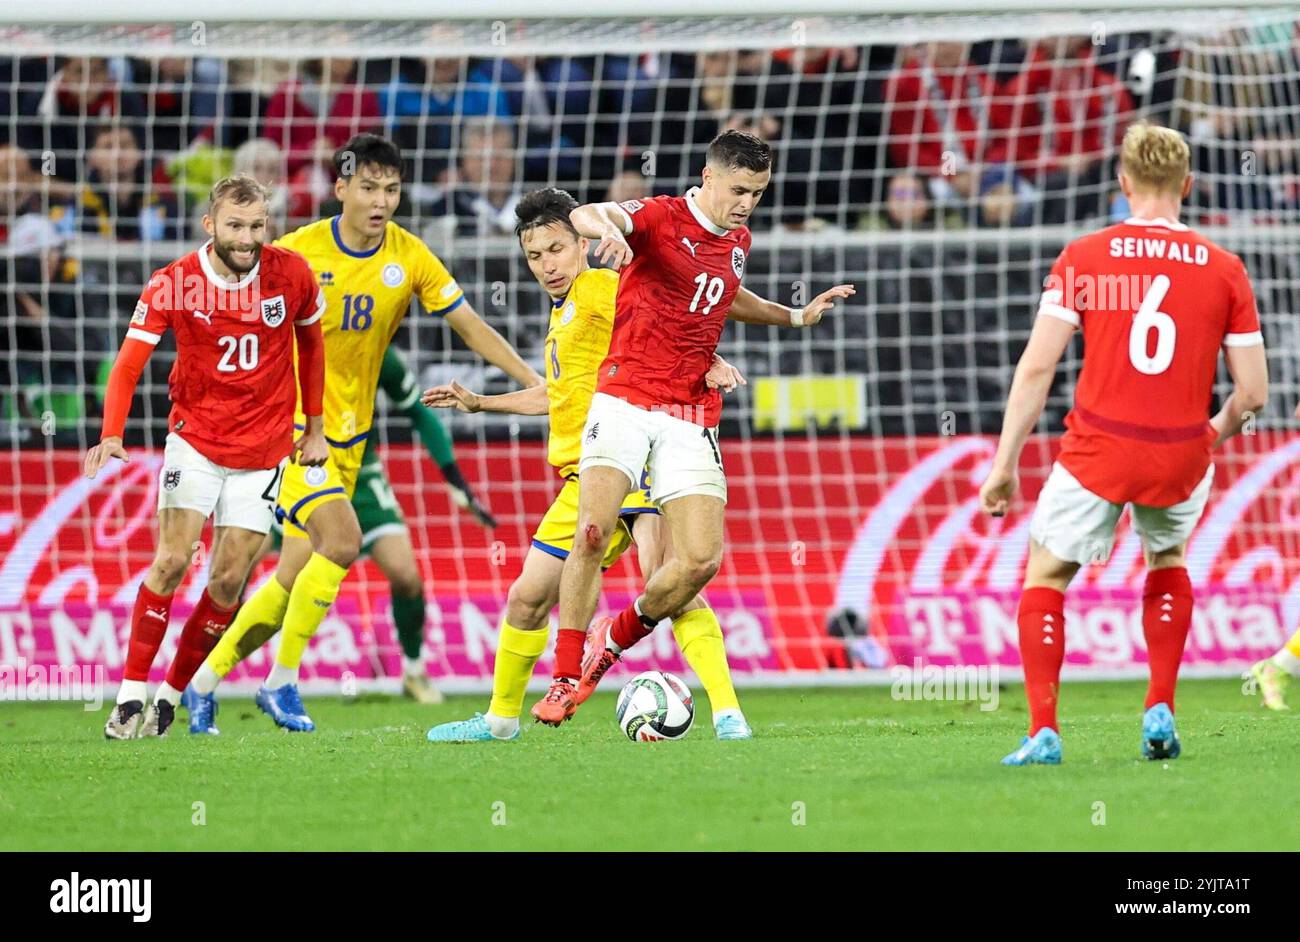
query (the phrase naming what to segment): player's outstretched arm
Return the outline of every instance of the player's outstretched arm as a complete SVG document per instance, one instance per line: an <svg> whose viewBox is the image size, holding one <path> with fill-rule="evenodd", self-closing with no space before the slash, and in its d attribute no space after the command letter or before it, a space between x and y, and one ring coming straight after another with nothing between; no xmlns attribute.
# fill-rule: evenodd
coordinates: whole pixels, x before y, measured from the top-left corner
<svg viewBox="0 0 1300 942"><path fill-rule="evenodd" d="M100 442L88 450L84 462L85 477L93 479L112 457L126 462L130 459L123 447L123 432L137 384L158 339L147 341L131 334L146 334L132 327L123 343L116 358L107 383Z"/></svg>
<svg viewBox="0 0 1300 942"><path fill-rule="evenodd" d="M570 212L570 221L581 236L597 241L596 256L601 263L617 271L633 258L633 251L626 239L626 234L632 231L631 219L625 210L615 202L583 204Z"/></svg>
<svg viewBox="0 0 1300 942"><path fill-rule="evenodd" d="M425 391L421 399L422 405L432 408L454 408L464 413L493 412L527 415L544 415L550 410L545 386L532 386L525 389L499 395L483 396L468 390L456 381L435 387Z"/></svg>
<svg viewBox="0 0 1300 942"><path fill-rule="evenodd" d="M1234 382L1233 391L1211 422L1218 433L1215 447L1239 432L1247 422L1266 405L1268 396L1268 372L1265 346L1261 343L1243 347L1231 346L1225 347L1225 359L1228 371Z"/></svg>
<svg viewBox="0 0 1300 942"><path fill-rule="evenodd" d="M532 369L503 337L480 317L467 300L447 314L445 319L448 323L473 351L486 361L499 368L525 387L542 386L544 379Z"/></svg>
<svg viewBox="0 0 1300 942"><path fill-rule="evenodd" d="M856 293L853 285L841 284L821 293L809 304L802 308L791 308L764 299L743 287L738 290L727 315L730 319L745 323L801 327L811 326L819 322L825 314L832 310L836 299L846 299Z"/></svg>
<svg viewBox="0 0 1300 942"><path fill-rule="evenodd" d="M1076 328L1071 324L1057 317L1040 315L1036 318L1030 338L1017 366L1009 394L1001 435L991 471L980 490L981 508L994 516L1003 516L1018 485L1017 468L1024 445L1042 413L1056 368Z"/></svg>

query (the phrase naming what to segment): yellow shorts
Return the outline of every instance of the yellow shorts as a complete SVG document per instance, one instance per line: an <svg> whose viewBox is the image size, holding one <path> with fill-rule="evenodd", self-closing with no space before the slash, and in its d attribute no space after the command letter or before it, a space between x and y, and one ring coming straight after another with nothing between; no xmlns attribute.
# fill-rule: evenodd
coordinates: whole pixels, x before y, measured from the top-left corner
<svg viewBox="0 0 1300 942"><path fill-rule="evenodd" d="M566 559L572 549L579 513L579 485L576 478L566 481L562 489L540 522L532 540L533 546L557 558ZM612 566L632 543L632 526L636 516L645 513L659 513L658 507L649 499L647 486L629 493L620 510L619 524L610 542L602 564L605 569Z"/></svg>
<svg viewBox="0 0 1300 942"><path fill-rule="evenodd" d="M302 537L306 535L306 522L317 507L334 500L352 500L365 448L365 438L347 448L329 447L329 457L324 465L317 467L307 467L292 462L286 465L277 500L276 518L284 527L285 537Z"/></svg>

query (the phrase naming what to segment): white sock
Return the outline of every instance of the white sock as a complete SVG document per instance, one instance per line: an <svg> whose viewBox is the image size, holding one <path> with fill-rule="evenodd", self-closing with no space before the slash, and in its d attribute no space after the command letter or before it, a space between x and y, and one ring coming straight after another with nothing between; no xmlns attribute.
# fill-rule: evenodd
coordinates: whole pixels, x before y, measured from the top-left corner
<svg viewBox="0 0 1300 942"><path fill-rule="evenodd" d="M170 702L174 706L180 702L181 692L177 690L165 681L159 688L155 696L155 703L162 701Z"/></svg>
<svg viewBox="0 0 1300 942"><path fill-rule="evenodd" d="M124 680L121 682L115 703L120 704L131 701L138 701L143 704L147 702L147 686L145 681Z"/></svg>
<svg viewBox="0 0 1300 942"><path fill-rule="evenodd" d="M264 685L270 689L277 689L288 684L298 684L299 672L297 668L286 668L276 661Z"/></svg>
<svg viewBox="0 0 1300 942"><path fill-rule="evenodd" d="M606 635L606 649L616 654L621 654L623 651L622 647L613 640L612 630Z"/></svg>
<svg viewBox="0 0 1300 942"><path fill-rule="evenodd" d="M418 658L410 658L403 654L402 659L403 677L418 676L423 676L427 674L425 663L422 657Z"/></svg>
<svg viewBox="0 0 1300 942"><path fill-rule="evenodd" d="M487 723L492 734L496 738L510 738L519 728L519 717L500 717L490 712L484 713L484 718Z"/></svg>
<svg viewBox="0 0 1300 942"><path fill-rule="evenodd" d="M1284 647L1277 652L1272 658L1273 663L1293 676L1300 676L1300 658L1297 658L1291 651Z"/></svg>
<svg viewBox="0 0 1300 942"><path fill-rule="evenodd" d="M220 683L221 679L209 665L205 662L198 670L191 680L190 686L199 694L205 696L212 694Z"/></svg>
<svg viewBox="0 0 1300 942"><path fill-rule="evenodd" d="M740 709L732 708L717 711L714 713L713 720L715 727L721 719L730 716L734 717L744 723L745 721L743 713Z"/></svg>

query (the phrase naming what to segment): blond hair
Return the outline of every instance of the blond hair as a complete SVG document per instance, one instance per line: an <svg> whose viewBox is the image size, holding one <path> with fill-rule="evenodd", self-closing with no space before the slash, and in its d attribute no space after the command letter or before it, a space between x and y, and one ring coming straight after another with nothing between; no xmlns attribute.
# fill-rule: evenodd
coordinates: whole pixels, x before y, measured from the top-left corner
<svg viewBox="0 0 1300 942"><path fill-rule="evenodd" d="M1182 135L1173 129L1144 122L1139 122L1129 127L1124 136L1121 147L1121 166L1136 188L1143 190L1180 193L1190 169L1190 150Z"/></svg>
<svg viewBox="0 0 1300 942"><path fill-rule="evenodd" d="M209 214L215 216L216 209L220 202L228 200L242 207L257 202L269 203L271 195L270 190L247 173L235 173L217 182L211 190L209 198Z"/></svg>

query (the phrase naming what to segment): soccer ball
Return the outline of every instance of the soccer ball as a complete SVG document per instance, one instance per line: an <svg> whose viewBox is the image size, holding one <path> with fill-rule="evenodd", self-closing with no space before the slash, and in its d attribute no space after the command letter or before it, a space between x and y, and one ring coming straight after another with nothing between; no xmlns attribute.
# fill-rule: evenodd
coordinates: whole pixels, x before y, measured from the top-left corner
<svg viewBox="0 0 1300 942"><path fill-rule="evenodd" d="M635 675L623 688L616 703L616 716L620 727L630 740L644 742L682 739L692 726L694 714L693 698L688 687L677 676L654 670Z"/></svg>

